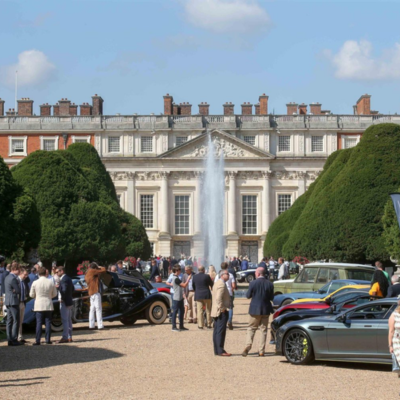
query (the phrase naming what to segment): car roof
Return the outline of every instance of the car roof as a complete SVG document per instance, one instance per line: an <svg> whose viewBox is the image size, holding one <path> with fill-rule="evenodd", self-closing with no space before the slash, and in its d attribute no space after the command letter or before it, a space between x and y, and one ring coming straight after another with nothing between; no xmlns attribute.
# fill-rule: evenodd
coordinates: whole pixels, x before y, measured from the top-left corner
<svg viewBox="0 0 400 400"><path fill-rule="evenodd" d="M357 264L347 263L326 263L316 262L314 263L310 263L305 265L305 266L310 267L318 267L325 266L336 267L355 268L361 268L359 267L367 268L373 270L376 268L370 265Z"/></svg>

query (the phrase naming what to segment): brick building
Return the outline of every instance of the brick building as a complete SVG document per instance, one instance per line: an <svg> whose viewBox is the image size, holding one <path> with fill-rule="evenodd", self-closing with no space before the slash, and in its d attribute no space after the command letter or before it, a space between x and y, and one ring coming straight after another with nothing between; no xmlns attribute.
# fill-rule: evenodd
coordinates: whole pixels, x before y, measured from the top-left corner
<svg viewBox="0 0 400 400"><path fill-rule="evenodd" d="M304 193L321 171L328 156L337 149L355 146L366 128L371 125L383 122L400 123L400 116L380 114L370 109L370 95L361 96L350 115L338 115L322 109L322 104L288 103L286 115L269 115L269 97L263 93L256 104L243 102L239 115L235 113L235 105L230 102L223 103L220 115L209 115L210 104L203 102L198 105L198 112L193 112L190 102L176 103L168 93L163 99L164 111L163 115L104 115L102 96L93 95L91 104L85 103L78 106L64 97L54 105L40 104L40 115L34 115L33 99L25 98L18 101L18 109L5 111L5 101L0 99L0 154L9 166L15 165L28 154L39 149L50 151L63 148L80 141L91 143L97 150L114 182L122 207L142 220L157 255L181 254L202 255L204 245L202 241L200 191L204 166L204 155L208 152L206 132L210 135L225 159L226 186L224 235L226 256L249 254L253 262L262 257L262 248L266 233L272 221L293 204L297 197Z"/></svg>

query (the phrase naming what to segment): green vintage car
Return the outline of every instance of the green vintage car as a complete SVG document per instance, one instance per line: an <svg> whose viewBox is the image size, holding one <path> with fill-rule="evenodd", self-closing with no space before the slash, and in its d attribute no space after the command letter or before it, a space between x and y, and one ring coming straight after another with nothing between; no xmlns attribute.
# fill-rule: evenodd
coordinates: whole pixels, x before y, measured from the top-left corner
<svg viewBox="0 0 400 400"><path fill-rule="evenodd" d="M334 263L311 263L304 266L295 279L286 280L282 280L274 282L274 291L275 295L294 292L315 291L332 280L343 279L371 281L375 268L375 267L358 264Z"/></svg>

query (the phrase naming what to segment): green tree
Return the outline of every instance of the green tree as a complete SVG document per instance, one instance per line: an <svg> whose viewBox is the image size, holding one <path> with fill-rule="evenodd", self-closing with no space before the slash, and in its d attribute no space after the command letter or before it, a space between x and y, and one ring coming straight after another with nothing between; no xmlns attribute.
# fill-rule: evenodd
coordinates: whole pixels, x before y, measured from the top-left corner
<svg viewBox="0 0 400 400"><path fill-rule="evenodd" d="M384 229L382 234L385 246L388 253L393 259L400 260L400 230L392 200L390 198L385 206L384 214L382 218L382 221Z"/></svg>

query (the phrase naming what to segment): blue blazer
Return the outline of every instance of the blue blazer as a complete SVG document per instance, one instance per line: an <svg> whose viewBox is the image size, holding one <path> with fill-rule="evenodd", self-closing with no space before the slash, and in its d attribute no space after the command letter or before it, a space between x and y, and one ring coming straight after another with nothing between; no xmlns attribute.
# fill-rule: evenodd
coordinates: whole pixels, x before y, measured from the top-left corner
<svg viewBox="0 0 400 400"><path fill-rule="evenodd" d="M5 305L8 306L19 306L20 302L20 294L21 290L20 283L19 279L14 274L10 273L6 276L4 283L5 299Z"/></svg>
<svg viewBox="0 0 400 400"><path fill-rule="evenodd" d="M273 283L268 280L264 277L259 277L251 282L248 289L246 296L249 299L251 299L249 310L249 315L268 315L273 314L274 311L271 303L274 297L274 288Z"/></svg>
<svg viewBox="0 0 400 400"><path fill-rule="evenodd" d="M66 306L72 306L73 304L73 298L74 286L72 280L69 276L65 275L64 275L60 282L59 290L61 295L62 300Z"/></svg>

